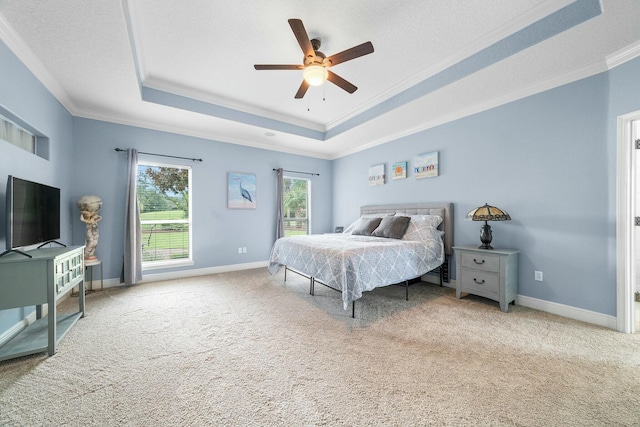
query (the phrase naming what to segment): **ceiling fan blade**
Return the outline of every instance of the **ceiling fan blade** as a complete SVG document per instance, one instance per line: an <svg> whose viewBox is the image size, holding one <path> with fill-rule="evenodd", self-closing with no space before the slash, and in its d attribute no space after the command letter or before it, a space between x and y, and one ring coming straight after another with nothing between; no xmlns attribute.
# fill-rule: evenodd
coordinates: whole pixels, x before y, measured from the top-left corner
<svg viewBox="0 0 640 427"><path fill-rule="evenodd" d="M357 89L357 87L341 77L329 70L327 70L328 74L328 80L349 93L354 93Z"/></svg>
<svg viewBox="0 0 640 427"><path fill-rule="evenodd" d="M257 70L300 70L304 69L304 66L300 65L289 65L269 64L255 64L254 67Z"/></svg>
<svg viewBox="0 0 640 427"><path fill-rule="evenodd" d="M374 52L373 44L370 41L330 56L326 59L331 62L330 66L334 66L340 63L348 61Z"/></svg>
<svg viewBox="0 0 640 427"><path fill-rule="evenodd" d="M305 81L307 80L303 80L301 85L298 90L295 96L296 99L300 99L304 97L305 94L309 87L309 84Z"/></svg>
<svg viewBox="0 0 640 427"><path fill-rule="evenodd" d="M311 56L315 56L315 52L309 38L304 26L300 19L289 19L288 21L291 28L305 56L305 58Z"/></svg>

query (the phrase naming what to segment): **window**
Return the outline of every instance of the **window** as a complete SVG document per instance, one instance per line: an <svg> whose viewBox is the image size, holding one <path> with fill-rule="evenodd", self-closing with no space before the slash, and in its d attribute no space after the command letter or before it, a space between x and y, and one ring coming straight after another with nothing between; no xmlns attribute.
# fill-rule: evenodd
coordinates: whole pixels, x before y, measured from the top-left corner
<svg viewBox="0 0 640 427"><path fill-rule="evenodd" d="M27 151L34 154L36 153L36 137L32 134L3 116L0 114L0 140L3 140Z"/></svg>
<svg viewBox="0 0 640 427"><path fill-rule="evenodd" d="M284 176L283 181L284 228L285 236L302 235L310 234L310 195L311 181L307 179L295 178Z"/></svg>
<svg viewBox="0 0 640 427"><path fill-rule="evenodd" d="M142 236L142 260L143 268L148 269L174 266L178 264L192 263L191 178L191 168L187 166L179 166L156 163L139 162L138 169L138 200L141 218Z"/></svg>

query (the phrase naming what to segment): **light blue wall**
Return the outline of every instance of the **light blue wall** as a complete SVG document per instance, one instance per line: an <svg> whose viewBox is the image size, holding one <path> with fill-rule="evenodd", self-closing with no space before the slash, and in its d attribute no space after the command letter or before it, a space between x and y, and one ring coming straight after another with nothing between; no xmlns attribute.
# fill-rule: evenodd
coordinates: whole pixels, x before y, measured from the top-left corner
<svg viewBox="0 0 640 427"><path fill-rule="evenodd" d="M334 225L347 225L357 217L360 204L401 203L420 201L451 201L455 204L454 241L456 245L479 244L480 223L465 221L464 216L469 210L486 202L504 209L510 213L513 221L492 223L494 247L520 249L519 294L616 316L615 236L616 122L617 115L640 110L640 58L611 71L440 126L366 151L336 160L334 164ZM385 162L388 176L393 162L409 160L409 177L404 180L388 180L385 186L369 187L366 178L369 166ZM435 150L440 153L440 177L416 181L411 170L415 155ZM544 272L544 282L534 282L534 269Z"/></svg>
<svg viewBox="0 0 640 427"><path fill-rule="evenodd" d="M71 244L72 206L70 202L73 164L72 157L73 150L72 117L62 106L11 52L0 41L0 114L8 115L49 138L49 161L0 140L0 252L4 251L6 245L5 226L6 219L5 204L7 177L11 175L61 188L61 242ZM34 308L0 310L0 334L32 312ZM0 283L0 287L8 284Z"/></svg>
<svg viewBox="0 0 640 427"><path fill-rule="evenodd" d="M96 254L102 259L106 278L118 278L122 267L126 163L126 154L114 152L115 148L134 148L139 151L203 159L203 163L140 155L140 158L174 164L192 165L193 231L194 269L254 262L267 260L275 237L276 208L275 203L276 176L272 169L280 167L291 170L317 173L321 175L312 177L312 208L311 217L313 234L331 231L332 197L332 166L330 161L156 131L74 117L74 172L73 201L83 195L94 194L102 198L103 206L101 210L102 220L99 224L100 238ZM255 173L257 180L257 208L253 210L227 209L227 172L240 172ZM74 224L74 244L83 244L85 233L84 224L77 220ZM237 247L247 247L247 254L238 255Z"/></svg>

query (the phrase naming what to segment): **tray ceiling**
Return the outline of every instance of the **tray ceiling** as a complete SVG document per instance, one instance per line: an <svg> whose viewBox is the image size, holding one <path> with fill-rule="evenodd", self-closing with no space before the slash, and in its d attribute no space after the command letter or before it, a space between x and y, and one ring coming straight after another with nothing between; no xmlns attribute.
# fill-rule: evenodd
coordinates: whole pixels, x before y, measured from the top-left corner
<svg viewBox="0 0 640 427"><path fill-rule="evenodd" d="M335 158L546 89L608 69L620 60L638 55L640 35L640 3L635 0L517 0L425 0L346 2L342 0L307 1L287 0L264 2L193 0L185 3L167 0L106 0L98 2L79 0L32 1L0 0L0 37L73 115L325 158ZM310 37L321 39L323 53L330 55L367 41L373 42L374 53L334 66L332 70L359 88L351 95L331 83L310 88L303 100L293 98L302 80L302 71L255 71L253 64L301 64L303 55L287 21L290 17L302 19Z"/></svg>

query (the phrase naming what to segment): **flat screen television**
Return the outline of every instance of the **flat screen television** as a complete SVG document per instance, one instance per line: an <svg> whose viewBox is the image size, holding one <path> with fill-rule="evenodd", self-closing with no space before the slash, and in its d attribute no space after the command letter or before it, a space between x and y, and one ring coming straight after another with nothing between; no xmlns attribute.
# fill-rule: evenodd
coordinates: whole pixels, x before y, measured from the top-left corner
<svg viewBox="0 0 640 427"><path fill-rule="evenodd" d="M6 215L6 246L8 251L26 246L53 241L60 238L60 189L42 184L22 179L9 175L7 184Z"/></svg>

